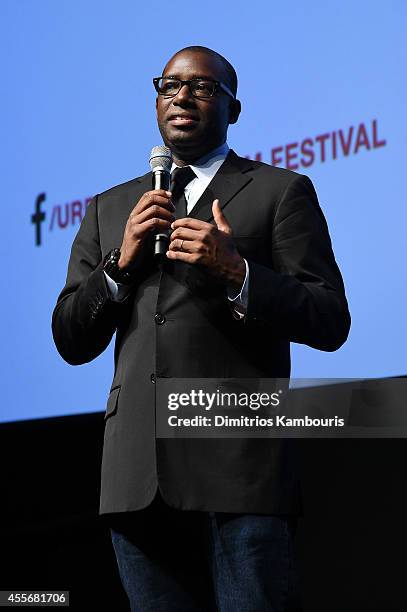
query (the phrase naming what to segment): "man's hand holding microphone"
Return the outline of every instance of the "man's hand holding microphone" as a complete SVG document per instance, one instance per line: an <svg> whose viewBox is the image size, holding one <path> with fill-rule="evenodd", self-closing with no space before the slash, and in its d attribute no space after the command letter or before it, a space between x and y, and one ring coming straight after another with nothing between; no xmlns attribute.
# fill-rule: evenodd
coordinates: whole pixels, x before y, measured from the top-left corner
<svg viewBox="0 0 407 612"><path fill-rule="evenodd" d="M171 193L168 189L170 181L170 171L172 163L171 151L167 147L159 146L153 148L150 159L154 189L145 193L133 209L127 221L120 250L119 268L130 268L141 249L144 239L153 231L155 235L155 255L202 266L214 277L230 286L241 287L245 278L246 268L244 260L238 252L232 238L232 230L221 210L219 200L215 199L211 208L216 225L189 217L175 220L175 208L171 200Z"/></svg>

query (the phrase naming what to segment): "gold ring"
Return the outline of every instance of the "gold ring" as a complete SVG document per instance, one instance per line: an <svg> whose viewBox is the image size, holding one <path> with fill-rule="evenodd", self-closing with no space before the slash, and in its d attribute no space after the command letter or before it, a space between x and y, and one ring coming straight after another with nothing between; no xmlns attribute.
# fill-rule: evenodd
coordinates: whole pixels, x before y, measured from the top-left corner
<svg viewBox="0 0 407 612"><path fill-rule="evenodd" d="M184 250L183 249L183 244L184 240L181 240L180 251Z"/></svg>

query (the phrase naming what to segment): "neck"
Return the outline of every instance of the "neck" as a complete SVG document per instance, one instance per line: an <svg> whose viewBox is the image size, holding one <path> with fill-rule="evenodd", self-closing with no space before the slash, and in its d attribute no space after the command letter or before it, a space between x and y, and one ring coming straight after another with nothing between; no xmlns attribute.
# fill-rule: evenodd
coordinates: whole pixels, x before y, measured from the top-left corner
<svg viewBox="0 0 407 612"><path fill-rule="evenodd" d="M198 159L199 158L186 158L184 155L182 159L176 154L174 152L173 157L173 161L177 166L181 167L189 165Z"/></svg>
<svg viewBox="0 0 407 612"><path fill-rule="evenodd" d="M201 151L193 153L191 152L180 152L182 151L172 149L173 158L173 162L178 166L182 167L188 165L192 165L197 161L203 158L220 147L225 144L226 140L224 142Z"/></svg>

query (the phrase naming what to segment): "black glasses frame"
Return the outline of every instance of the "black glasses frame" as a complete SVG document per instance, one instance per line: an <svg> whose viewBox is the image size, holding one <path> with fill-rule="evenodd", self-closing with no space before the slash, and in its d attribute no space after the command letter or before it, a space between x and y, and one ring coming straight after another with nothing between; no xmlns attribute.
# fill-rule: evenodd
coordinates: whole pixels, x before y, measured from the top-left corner
<svg viewBox="0 0 407 612"><path fill-rule="evenodd" d="M235 96L229 88L221 82L217 80L211 79L203 79L197 78L189 80L183 80L175 78L167 77L153 77L153 82L156 92L160 95L168 97L175 97L179 92L184 85L188 85L189 90L192 96L198 99L208 99L214 96L219 89L223 90L226 94L235 99ZM198 96L192 92L192 83L197 82L201 82L206 81L210 82L214 84L214 90L212 95L208 96ZM159 91L158 85L160 80L167 79L172 81L176 81L180 84L178 90L174 93L170 94Z"/></svg>

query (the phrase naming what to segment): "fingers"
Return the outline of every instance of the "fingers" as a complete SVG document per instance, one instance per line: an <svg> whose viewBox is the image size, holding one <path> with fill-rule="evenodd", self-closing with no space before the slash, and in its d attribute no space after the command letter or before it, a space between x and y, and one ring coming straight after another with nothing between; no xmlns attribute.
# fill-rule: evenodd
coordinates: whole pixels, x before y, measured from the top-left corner
<svg viewBox="0 0 407 612"><path fill-rule="evenodd" d="M178 239L191 240L195 240L201 237L203 238L204 234L202 230L197 230L191 229L184 227L180 227L177 229L172 231L171 236L171 241Z"/></svg>
<svg viewBox="0 0 407 612"><path fill-rule="evenodd" d="M200 253L204 254L207 250L207 249L200 241L196 240L191 240L180 238L175 239L171 241L169 245L169 251L179 251L189 253Z"/></svg>
<svg viewBox="0 0 407 612"><path fill-rule="evenodd" d="M156 217L152 217L154 218L149 219L142 223L139 223L135 232L133 236L143 238L149 232L155 232L162 231L167 232L170 227L170 222Z"/></svg>
<svg viewBox="0 0 407 612"><path fill-rule="evenodd" d="M131 215L139 214L154 205L159 206L168 210L173 213L176 210L171 200L171 192L162 190L152 190L144 194L133 209Z"/></svg>
<svg viewBox="0 0 407 612"><path fill-rule="evenodd" d="M166 254L168 259L181 261L187 263L192 264L196 264L201 262L202 256L198 253L193 253L187 252L183 250L181 251L169 250Z"/></svg>
<svg viewBox="0 0 407 612"><path fill-rule="evenodd" d="M219 233L218 229L212 224L204 222L188 217L189 218L180 219L171 224L171 227L174 228L170 236L170 242L169 251L181 251L193 253L199 253L206 256L213 246Z"/></svg>
<svg viewBox="0 0 407 612"><path fill-rule="evenodd" d="M164 231L169 230L171 224L175 218L174 214L175 209L170 199L170 192L162 190L153 190L144 194L134 208L129 217L127 224L127 230L130 235L135 238L142 238L150 231Z"/></svg>
<svg viewBox="0 0 407 612"><path fill-rule="evenodd" d="M212 206L212 212L216 225L218 229L227 233L231 235L232 231L231 228L221 210L220 205L219 199L214 199Z"/></svg>
<svg viewBox="0 0 407 612"><path fill-rule="evenodd" d="M228 234L232 234L232 229L222 211L220 207L219 199L214 199L212 206L212 212L216 225L189 217L178 219L171 225L172 229L175 230L181 227L188 228L195 230L206 230L210 233L217 229L222 231Z"/></svg>
<svg viewBox="0 0 407 612"><path fill-rule="evenodd" d="M131 216L126 224L125 235L132 239L143 239L147 233L155 231L168 231L174 218L168 210L158 206L154 205L138 215Z"/></svg>
<svg viewBox="0 0 407 612"><path fill-rule="evenodd" d="M124 232L121 248L121 263L125 266L130 264L135 260L139 253L144 239L150 232L167 232L170 228L171 223L175 219L174 215L175 209L171 201L171 192L162 190L152 190L144 194L133 208L127 220Z"/></svg>
<svg viewBox="0 0 407 612"><path fill-rule="evenodd" d="M157 218L168 222L168 229L174 220L174 215L171 211L164 207L157 204L152 204L150 207L144 210L140 213L134 216L134 221L140 224L150 219Z"/></svg>
<svg viewBox="0 0 407 612"><path fill-rule="evenodd" d="M201 230L206 230L210 231L217 228L215 226L209 223L196 219L192 217L187 217L178 219L173 222L171 226L173 230L175 230L182 227L198 231Z"/></svg>

